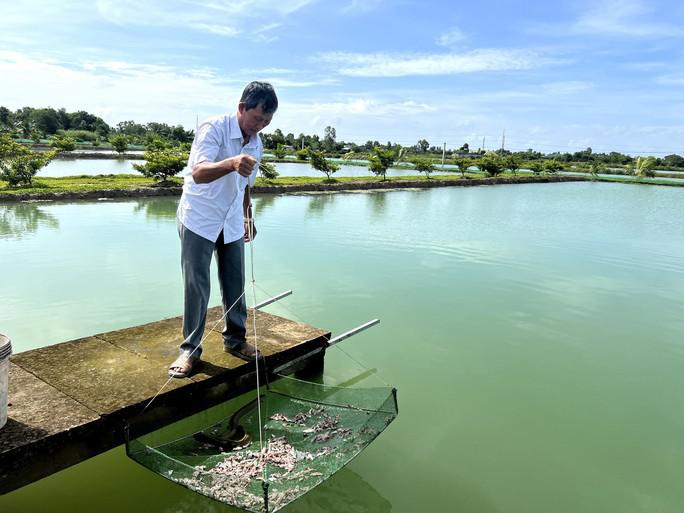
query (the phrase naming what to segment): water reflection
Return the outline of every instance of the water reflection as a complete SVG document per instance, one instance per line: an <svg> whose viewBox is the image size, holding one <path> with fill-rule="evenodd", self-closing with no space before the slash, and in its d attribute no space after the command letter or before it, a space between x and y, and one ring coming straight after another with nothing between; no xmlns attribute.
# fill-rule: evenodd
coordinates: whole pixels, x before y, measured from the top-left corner
<svg viewBox="0 0 684 513"><path fill-rule="evenodd" d="M255 205L255 215L259 215L268 211L275 205L276 201L280 196L276 194L261 194L255 195L252 199Z"/></svg>
<svg viewBox="0 0 684 513"><path fill-rule="evenodd" d="M315 217L321 217L325 209L333 204L335 200L335 193L318 193L316 194L312 194L309 201L307 205L307 212Z"/></svg>
<svg viewBox="0 0 684 513"><path fill-rule="evenodd" d="M7 238L15 238L19 239L28 234L33 234L41 227L46 227L50 229L59 229L59 220L52 214L48 212L38 204L26 202L18 202L20 203L9 205L0 205L0 237Z"/></svg>
<svg viewBox="0 0 684 513"><path fill-rule="evenodd" d="M344 467L329 479L285 508L284 512L317 513L323 511L327 513L347 513L351 512L362 513L378 513L391 512L392 504L358 474L348 468ZM198 494L187 492L182 500L164 509L164 513L224 513L235 510Z"/></svg>
<svg viewBox="0 0 684 513"><path fill-rule="evenodd" d="M332 477L294 503L287 510L306 512L315 512L324 511L328 513L368 512L376 513L391 512L392 504L358 474L345 466Z"/></svg>
<svg viewBox="0 0 684 513"><path fill-rule="evenodd" d="M147 218L160 220L173 219L176 217L177 201L170 201L168 197L162 197L158 198L147 198L136 200L136 205L134 209L135 214L144 213Z"/></svg>
<svg viewBox="0 0 684 513"><path fill-rule="evenodd" d="M375 191L367 194L367 202L370 208L370 212L375 219L382 218L386 211L387 192L379 192Z"/></svg>

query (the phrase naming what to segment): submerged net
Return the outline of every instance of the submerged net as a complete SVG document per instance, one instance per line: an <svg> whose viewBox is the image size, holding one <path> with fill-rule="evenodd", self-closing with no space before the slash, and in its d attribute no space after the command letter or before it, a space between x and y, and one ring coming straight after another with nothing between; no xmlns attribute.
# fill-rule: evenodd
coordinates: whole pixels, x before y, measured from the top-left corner
<svg viewBox="0 0 684 513"><path fill-rule="evenodd" d="M329 478L372 442L398 416L396 390L391 388L339 388L282 377L262 393L263 451L259 447L259 433L260 421L255 402L250 403L225 420L199 431L178 437L173 434L173 426L127 442L127 454L134 460L162 476L210 498L251 512L275 512Z"/></svg>

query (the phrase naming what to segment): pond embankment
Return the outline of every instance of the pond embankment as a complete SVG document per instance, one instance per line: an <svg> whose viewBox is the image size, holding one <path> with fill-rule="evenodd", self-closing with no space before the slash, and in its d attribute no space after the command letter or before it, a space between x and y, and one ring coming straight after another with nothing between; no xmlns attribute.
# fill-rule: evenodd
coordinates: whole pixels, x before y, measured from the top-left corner
<svg viewBox="0 0 684 513"><path fill-rule="evenodd" d="M482 186L504 184L522 184L589 181L589 178L581 176L526 176L510 177L501 177L454 179L406 179L381 181L375 180L364 180L342 181L332 183L316 182L296 184L258 183L253 189L253 193L280 194L306 192L331 192L417 188ZM179 196L183 190L180 184L168 187L148 186L125 188L95 188L84 190L51 192L43 189L29 192L0 192L0 202L28 201L69 200L108 198L131 198L161 196Z"/></svg>

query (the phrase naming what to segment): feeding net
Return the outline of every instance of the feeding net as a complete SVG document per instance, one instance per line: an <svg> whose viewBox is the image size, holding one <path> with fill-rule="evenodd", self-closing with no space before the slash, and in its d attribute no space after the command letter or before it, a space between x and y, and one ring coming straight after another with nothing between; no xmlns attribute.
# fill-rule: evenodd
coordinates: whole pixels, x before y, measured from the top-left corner
<svg viewBox="0 0 684 513"><path fill-rule="evenodd" d="M339 388L283 377L270 385L261 396L261 422L263 450L259 447L260 418L255 401L246 405L227 419L202 430L183 436L174 435L172 426L127 442L127 454L134 460L162 476L210 498L251 512L275 512L329 478L359 453L398 416L396 390L388 387L376 388Z"/></svg>

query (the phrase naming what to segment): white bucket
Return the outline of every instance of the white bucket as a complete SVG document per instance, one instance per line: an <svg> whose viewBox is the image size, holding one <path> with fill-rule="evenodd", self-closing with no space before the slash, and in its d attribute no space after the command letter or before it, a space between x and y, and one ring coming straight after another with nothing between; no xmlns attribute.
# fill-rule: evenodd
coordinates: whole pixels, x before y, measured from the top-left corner
<svg viewBox="0 0 684 513"><path fill-rule="evenodd" d="M9 373L9 358L11 354L11 342L9 338L1 334L0 335L0 429L6 424L7 420Z"/></svg>

